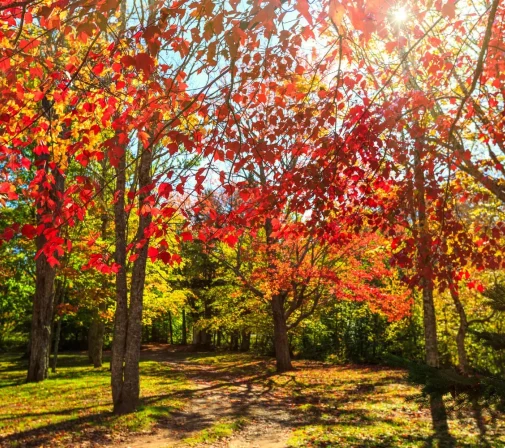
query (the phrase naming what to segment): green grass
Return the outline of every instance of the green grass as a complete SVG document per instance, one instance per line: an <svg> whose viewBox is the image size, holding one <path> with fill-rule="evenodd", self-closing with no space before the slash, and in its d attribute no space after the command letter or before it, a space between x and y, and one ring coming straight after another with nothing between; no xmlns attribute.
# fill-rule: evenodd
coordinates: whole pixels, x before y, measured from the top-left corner
<svg viewBox="0 0 505 448"><path fill-rule="evenodd" d="M6 446L24 446L37 442L38 447L44 443L52 446L77 443L82 440L92 440L98 442L112 442L122 440L126 435L152 430L157 423L169 419L171 412L182 408L182 398L172 395L190 389L189 384L182 375L173 373L167 365L153 361L141 361L141 404L137 412L131 415L116 416L111 413L110 373L107 367L96 369L89 365L85 355L60 355L58 371L44 382L25 384L26 363L19 360L19 355L1 355L0 360L0 446L4 437Z"/></svg>
<svg viewBox="0 0 505 448"><path fill-rule="evenodd" d="M218 441L224 438L231 437L233 433L241 429L247 425L247 420L243 418L239 418L235 420L223 420L216 423L209 428L200 431L190 437L183 440L188 446L197 446L203 444L210 444Z"/></svg>
<svg viewBox="0 0 505 448"><path fill-rule="evenodd" d="M237 393L237 384L253 384L268 405L267 412L290 412L292 430L288 445L292 447L443 447L444 439L434 439L429 409L418 402L419 388L406 383L404 370L373 366L329 366L311 362L295 362L296 371L278 375L274 373L272 360L243 354L181 354L181 370L175 371L166 363L155 361L141 361L141 405L136 413L124 417L111 414L110 373L107 368L95 369L89 365L84 355L61 355L59 371L41 384L25 384L26 364L14 355L0 355L0 446L77 446L88 440L92 446L115 445L128 439L131 435L153 430L159 424L171 420L171 413L182 410L191 401L188 393L196 388L184 375L205 380L206 387L215 387L222 393ZM505 447L505 419L500 416L495 423L485 414L488 446L481 436L469 409L460 420L451 416L448 427L456 440L455 447ZM229 437L252 421L237 413L224 418L218 414L210 426L200 431L186 433L185 444L192 446L204 446Z"/></svg>
<svg viewBox="0 0 505 448"><path fill-rule="evenodd" d="M407 384L404 379L405 373L400 370L386 368L358 366L325 367L314 365L304 369L304 363L299 363L300 370L277 376L273 380L275 385L274 390L291 398L295 404L295 414L299 417L300 427L294 431L288 443L290 447L389 447L394 446L409 447L446 446L447 439L434 437L429 409L420 405L416 399L419 395L419 389ZM472 418L467 414L465 419L449 419L449 429L456 442L456 447L477 447L486 446ZM486 437L491 447L505 447L505 427L502 422L492 426L488 420L488 433Z"/></svg>

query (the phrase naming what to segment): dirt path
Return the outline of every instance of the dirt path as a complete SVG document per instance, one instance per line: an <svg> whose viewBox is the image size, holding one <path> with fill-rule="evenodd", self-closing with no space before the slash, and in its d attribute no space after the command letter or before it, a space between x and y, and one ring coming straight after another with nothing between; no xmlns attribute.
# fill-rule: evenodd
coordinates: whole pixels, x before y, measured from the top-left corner
<svg viewBox="0 0 505 448"><path fill-rule="evenodd" d="M294 417L286 410L291 406L285 399L276 397L269 380L273 368L270 361L256 361L243 365L241 361L215 363L212 354L176 353L164 347L150 347L142 352L143 359L149 359L168 364L176 372L183 373L191 382L195 389L184 392L187 404L182 412L172 414L171 422L158 426L156 433L137 437L124 444L121 448L163 448L188 446L187 439L192 438L192 446L202 446L220 448L285 448L293 426ZM232 435L212 442L213 435L223 426L234 429Z"/></svg>

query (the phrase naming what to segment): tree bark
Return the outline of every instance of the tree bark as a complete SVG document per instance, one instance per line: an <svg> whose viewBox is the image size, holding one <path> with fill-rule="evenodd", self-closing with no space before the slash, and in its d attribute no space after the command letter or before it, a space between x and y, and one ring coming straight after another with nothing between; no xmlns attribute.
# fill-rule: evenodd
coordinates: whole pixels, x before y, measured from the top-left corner
<svg viewBox="0 0 505 448"><path fill-rule="evenodd" d="M456 338L458 357L458 368L462 374L468 374L469 368L465 342L468 325L467 317L462 303L460 299L458 290L451 277L449 277L449 287L451 295L459 317L459 326Z"/></svg>
<svg viewBox="0 0 505 448"><path fill-rule="evenodd" d="M293 370L290 354L287 327L284 312L283 296L279 294L272 296L271 304L273 313L274 329L274 344L276 360L276 368L278 373L280 373Z"/></svg>
<svg viewBox="0 0 505 448"><path fill-rule="evenodd" d="M234 330L231 332L230 339L230 350L233 351L238 351L239 349L239 334L238 330Z"/></svg>
<svg viewBox="0 0 505 448"><path fill-rule="evenodd" d="M143 297L145 282L148 247L150 238L144 235L152 220L151 211L144 209L150 193L147 189L152 182L151 172L152 158L152 153L150 149L143 149L138 170L139 188L139 221L135 240L143 245L136 252L137 257L134 262L132 271L129 306L127 310L127 316L122 315L122 319L126 319L123 359L115 361L122 368L124 358L124 367L120 378L117 370L118 393L114 400L114 413L119 414L129 413L134 411L138 403L140 391L139 365L142 330L142 319ZM113 357L117 355L113 351Z"/></svg>
<svg viewBox="0 0 505 448"><path fill-rule="evenodd" d="M439 367L438 343L437 336L437 331L436 318L433 297L433 288L431 284L423 284L422 292L423 306L423 318L425 342L425 351L426 363L432 367ZM423 278L423 283L431 283L424 280Z"/></svg>
<svg viewBox="0 0 505 448"><path fill-rule="evenodd" d="M186 315L185 310L183 307L182 314L182 345L187 345L187 338L186 319Z"/></svg>
<svg viewBox="0 0 505 448"><path fill-rule="evenodd" d="M420 153L422 149L422 144L417 140L415 144L414 161L415 195L416 202L417 222L417 230L418 270L421 281L423 310L423 319L425 343L425 353L426 363L432 367L439 367L439 362L436 319L433 295L433 276L431 250L431 238L429 233L426 209L425 182L424 169L422 165L422 157Z"/></svg>
<svg viewBox="0 0 505 448"><path fill-rule="evenodd" d="M105 326L99 315L94 316L89 330L88 343L88 351L89 359L95 368L101 367L103 362L103 343L105 331Z"/></svg>
<svg viewBox="0 0 505 448"><path fill-rule="evenodd" d="M59 350L59 344L61 333L61 327L62 321L61 316L57 321L54 333L53 352L53 356L51 365L51 369L52 373L56 372L58 352ZM57 281L57 284L55 296L55 307L64 302L64 298L66 287L66 280L62 283Z"/></svg>
<svg viewBox="0 0 505 448"><path fill-rule="evenodd" d="M116 201L114 205L115 225L115 239L116 243L115 252L115 262L120 267L116 275L116 307L114 323L111 364L111 381L114 410L120 405L123 383L123 369L128 319L127 288L126 255L127 240L126 235L127 217L125 211L126 167L126 151L121 156L115 171L116 177Z"/></svg>
<svg viewBox="0 0 505 448"><path fill-rule="evenodd" d="M285 295L279 293L272 296L271 303L274 327L274 345L276 360L276 370L280 373L293 370L291 362L290 352L289 348L288 331L284 306ZM266 238L268 256L272 258L275 257L275 249L272 247L276 241L272 238L272 222L270 218L267 218L264 225ZM270 262L269 269L275 269L275 266Z"/></svg>
<svg viewBox="0 0 505 448"><path fill-rule="evenodd" d="M423 319L426 363L431 367L439 368L439 359L436 316L433 295L434 291L431 246L431 238L427 216L424 168L422 164L422 145L421 141L416 141L414 155L414 172L416 195L417 227L418 272L421 279L423 310ZM440 442L453 447L454 441L449 432L446 407L441 394L436 391L429 396L432 425L436 436Z"/></svg>
<svg viewBox="0 0 505 448"><path fill-rule="evenodd" d="M106 298L103 297L98 306L98 310L94 314L89 331L88 344L88 353L90 361L94 366L96 368L101 367L103 362L103 347L105 331L105 325L99 313L106 311ZM104 157L101 163L102 173L101 171L100 186L100 199L103 206L101 220L101 238L104 242L107 240L107 228L109 219L107 211L105 207L105 193L108 161L107 157ZM108 291L109 283L108 279L105 275L102 282L104 292Z"/></svg>
<svg viewBox="0 0 505 448"><path fill-rule="evenodd" d="M126 147L123 151L115 168L116 183L115 190L116 197L114 203L115 245L115 262L119 267L116 277L116 309L114 319L113 338L112 345L110 366L111 376L111 385L114 409L119 401L121 394L123 379L123 366L127 325L127 282L126 261L127 235L126 231L127 227L127 215L125 211L126 176ZM126 12L127 8L126 1L122 0L120 7L120 32L124 32L126 28Z"/></svg>
<svg viewBox="0 0 505 448"><path fill-rule="evenodd" d="M52 373L56 373L57 361L59 349L59 344L61 333L61 322L62 322L61 318L59 318L56 324L54 339L53 352L53 356L51 365L51 369Z"/></svg>
<svg viewBox="0 0 505 448"><path fill-rule="evenodd" d="M245 330L242 330L241 339L240 350L244 352L246 352L250 350L250 347L251 333Z"/></svg>
<svg viewBox="0 0 505 448"><path fill-rule="evenodd" d="M172 346L174 344L173 339L173 333L172 316L170 310L168 313L169 332L169 341Z"/></svg>
<svg viewBox="0 0 505 448"><path fill-rule="evenodd" d="M40 253L36 260L36 275L29 353L30 353L27 377L27 382L38 382L47 378L51 345L51 329L53 320L54 298L54 282L56 275L56 267L50 264L44 253ZM55 181L48 193L49 197L56 206L53 210L45 202L38 205L41 209L37 219L38 226L46 226L49 217L53 216L52 223L60 211L64 186L64 179L57 166L51 171ZM48 242L43 234L36 237L36 248L38 253ZM49 156L45 154L37 157L37 163L45 165L44 169L49 171ZM47 180L47 174L40 183L40 192L43 196L44 184Z"/></svg>

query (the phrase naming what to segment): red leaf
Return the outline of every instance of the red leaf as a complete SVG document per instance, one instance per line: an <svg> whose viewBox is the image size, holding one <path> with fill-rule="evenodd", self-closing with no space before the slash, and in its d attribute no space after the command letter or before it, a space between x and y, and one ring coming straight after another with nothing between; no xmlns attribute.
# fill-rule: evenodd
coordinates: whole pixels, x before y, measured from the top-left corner
<svg viewBox="0 0 505 448"><path fill-rule="evenodd" d="M9 69L11 65L11 63L10 58L6 57L0 57L0 71L7 72Z"/></svg>
<svg viewBox="0 0 505 448"><path fill-rule="evenodd" d="M98 76L99 75L103 72L104 68L104 64L102 63L98 63L100 64L95 65L92 70L94 74Z"/></svg>
<svg viewBox="0 0 505 448"><path fill-rule="evenodd" d="M37 155L45 154L49 154L49 151L47 146L45 145L37 145L33 150L33 152Z"/></svg>
<svg viewBox="0 0 505 448"><path fill-rule="evenodd" d="M149 145L149 141L150 137L148 133L143 131L139 131L138 134L138 136L143 145L144 148L147 148Z"/></svg>
<svg viewBox="0 0 505 448"><path fill-rule="evenodd" d="M299 65L298 65L295 70L295 73L299 75L303 75L304 71L305 73L305 68L303 66Z"/></svg>
<svg viewBox="0 0 505 448"><path fill-rule="evenodd" d="M143 71L146 77L149 77L152 72L154 68L154 61L152 57L148 54L146 53L140 53L136 56L135 61L135 65L137 69Z"/></svg>
<svg viewBox="0 0 505 448"><path fill-rule="evenodd" d="M398 46L398 42L396 41L391 41L385 44L386 51L389 53L392 53L394 49Z"/></svg>
<svg viewBox="0 0 505 448"><path fill-rule="evenodd" d="M14 236L15 233L13 229L9 227L10 228L6 228L0 238L2 240L7 241L11 240Z"/></svg>
<svg viewBox="0 0 505 448"><path fill-rule="evenodd" d="M455 16L455 1L453 0L449 0L442 6L441 11L442 15L449 18L453 19Z"/></svg>
<svg viewBox="0 0 505 448"><path fill-rule="evenodd" d="M169 263L171 259L171 255L167 252L162 252L158 254L158 259L160 259L163 263L167 264Z"/></svg>
<svg viewBox="0 0 505 448"><path fill-rule="evenodd" d="M40 41L36 39L31 39L33 40L20 40L19 43L19 48L23 51L28 51L32 49L36 48L40 45Z"/></svg>
<svg viewBox="0 0 505 448"><path fill-rule="evenodd" d="M161 183L158 188L158 192L161 197L168 198L173 189L172 185L169 183Z"/></svg>
<svg viewBox="0 0 505 448"><path fill-rule="evenodd" d="M121 58L121 64L126 67L133 66L137 65L136 64L136 60L132 56L126 55Z"/></svg>
<svg viewBox="0 0 505 448"><path fill-rule="evenodd" d="M189 232L183 232L179 235L181 236L183 241L192 241L193 239L193 237L191 233Z"/></svg>
<svg viewBox="0 0 505 448"><path fill-rule="evenodd" d="M37 101L41 101L44 98L45 94L46 93L42 92L39 91L34 93L34 101L39 102Z"/></svg>
<svg viewBox="0 0 505 448"><path fill-rule="evenodd" d="M149 247L148 250L148 256L151 260L153 263L158 257L158 249L153 247Z"/></svg>
<svg viewBox="0 0 505 448"><path fill-rule="evenodd" d="M228 235L224 240L230 247L234 247L238 241L238 237L234 235Z"/></svg>
<svg viewBox="0 0 505 448"><path fill-rule="evenodd" d="M0 199L2 199L2 195L5 199L5 197L9 200L14 200L18 198L18 196L16 192L16 189L14 185L8 182L2 182L4 183L0 183Z"/></svg>
<svg viewBox="0 0 505 448"><path fill-rule="evenodd" d="M34 238L37 232L36 233L36 228L32 225L27 224L23 226L21 230L22 235L30 239Z"/></svg>
<svg viewBox="0 0 505 448"><path fill-rule="evenodd" d="M307 0L297 0L296 8L300 13L307 21L311 26L313 24L312 19L312 17L309 11L309 4Z"/></svg>

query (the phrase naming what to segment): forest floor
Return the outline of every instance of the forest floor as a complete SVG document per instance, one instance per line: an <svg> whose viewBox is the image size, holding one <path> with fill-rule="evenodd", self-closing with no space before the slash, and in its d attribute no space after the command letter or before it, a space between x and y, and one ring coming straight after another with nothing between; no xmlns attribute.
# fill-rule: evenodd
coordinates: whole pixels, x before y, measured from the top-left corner
<svg viewBox="0 0 505 448"><path fill-rule="evenodd" d="M141 375L142 404L134 415L114 416L110 411L110 379L107 367L96 369L89 367L85 354L64 354L60 356L58 370L47 381L37 384L24 384L26 364L18 355L0 355L0 447L7 447L84 447L157 448L203 446L219 448L344 447L415 447L444 446L433 435L429 410L418 399L419 389L405 382L405 371L386 367L357 365L335 366L306 361L295 362L296 370L285 374L275 374L274 360L245 354L181 352L169 346L149 346L142 350ZM503 419L495 422L486 416L487 431L485 435L480 434L468 411L464 418L450 419L449 426L458 447L505 447L505 424Z"/></svg>

